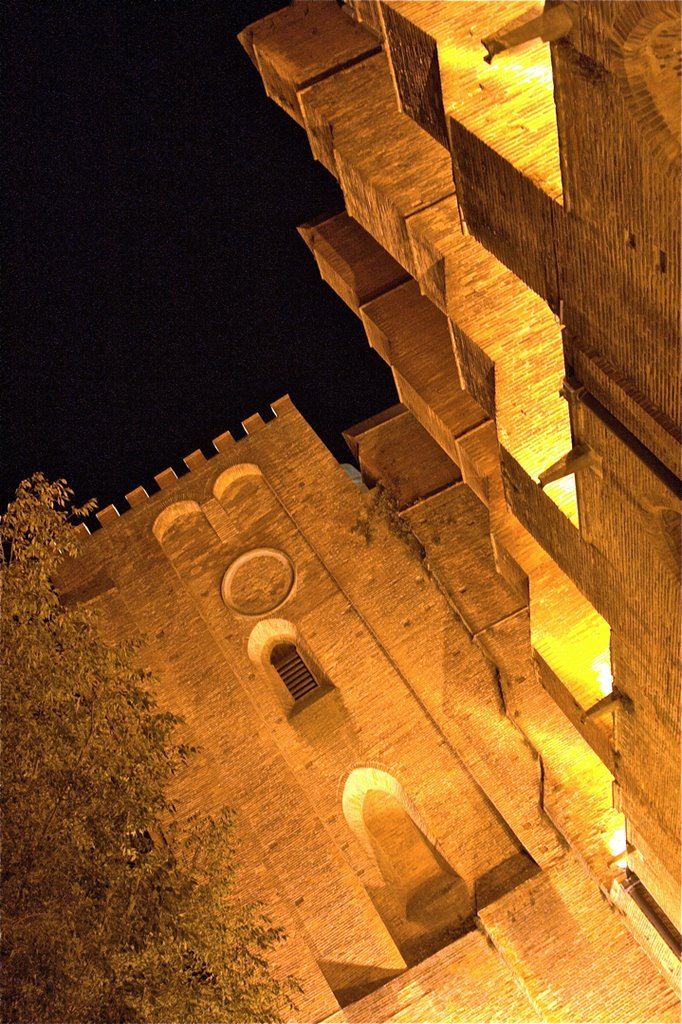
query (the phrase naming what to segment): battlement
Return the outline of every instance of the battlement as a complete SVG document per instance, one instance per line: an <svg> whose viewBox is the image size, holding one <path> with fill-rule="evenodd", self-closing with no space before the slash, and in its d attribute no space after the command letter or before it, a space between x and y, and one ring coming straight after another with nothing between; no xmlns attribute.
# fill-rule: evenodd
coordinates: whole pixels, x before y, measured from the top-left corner
<svg viewBox="0 0 682 1024"><path fill-rule="evenodd" d="M81 522L76 528L82 536L88 536L113 523L126 513L143 505L161 491L167 491L189 473L199 471L217 454L222 454L229 451L241 441L265 428L296 408L287 393L269 405L273 415L266 420L258 413L254 413L240 423L244 433L237 437L230 431L225 431L211 441L215 451L207 455L199 448L190 453L182 460L186 469L179 474L170 466L153 477L159 490L148 492L142 485L125 494L124 500L128 507L119 509L116 505L110 504L96 513L95 518L98 525L92 524L92 528Z"/></svg>

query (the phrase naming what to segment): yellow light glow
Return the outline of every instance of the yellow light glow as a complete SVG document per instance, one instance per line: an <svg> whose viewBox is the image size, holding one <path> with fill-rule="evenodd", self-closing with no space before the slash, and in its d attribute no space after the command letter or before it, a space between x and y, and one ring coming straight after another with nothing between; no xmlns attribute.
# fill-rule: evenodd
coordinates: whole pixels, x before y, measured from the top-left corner
<svg viewBox="0 0 682 1024"><path fill-rule="evenodd" d="M552 500L575 526L579 528L578 510L575 477L572 473L571 475L545 485L544 492Z"/></svg>
<svg viewBox="0 0 682 1024"><path fill-rule="evenodd" d="M608 848L613 857L617 857L622 854L617 861L614 862L616 867L625 868L627 864L625 853L626 849L626 836L625 825L616 827L607 841Z"/></svg>
<svg viewBox="0 0 682 1024"><path fill-rule="evenodd" d="M595 658L592 664L601 693L604 697L613 691L613 680L610 662L609 652L608 651Z"/></svg>
<svg viewBox="0 0 682 1024"><path fill-rule="evenodd" d="M535 83L549 90L553 88L553 81L551 61L548 54L539 55L535 61L531 62L528 58L524 61L507 56L506 59L498 58L499 67L511 77L513 76L516 80L531 84Z"/></svg>

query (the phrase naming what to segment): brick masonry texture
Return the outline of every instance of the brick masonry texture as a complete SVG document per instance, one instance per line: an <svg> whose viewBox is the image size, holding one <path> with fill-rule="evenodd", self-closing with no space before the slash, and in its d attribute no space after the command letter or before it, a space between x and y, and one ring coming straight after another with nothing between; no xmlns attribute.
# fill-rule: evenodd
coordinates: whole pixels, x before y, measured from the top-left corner
<svg viewBox="0 0 682 1024"><path fill-rule="evenodd" d="M323 278L358 316L370 344L391 367L401 403L345 433L365 485L360 489L338 466L287 398L274 403L275 419L249 418L241 441L222 435L211 460L192 452L184 475L160 473L158 494L131 491L125 515L106 508L79 561L63 572L64 599L98 601L110 637L145 634L144 661L157 673L159 699L186 719L185 732L201 753L176 785L183 812L238 808L245 894L260 897L291 934L277 961L305 983L298 1020L425 1020L678 1021L679 960L665 938L679 925L680 644L679 175L675 31L679 32L679 4L566 0L561 38L539 36L484 63L480 38L501 37L544 12L541 3L354 1L297 3L247 28L240 38L271 96L307 134L313 155L339 180L347 211L299 228ZM320 686L295 704L269 658L277 642L293 643ZM649 917L628 893L634 876L648 892Z"/></svg>

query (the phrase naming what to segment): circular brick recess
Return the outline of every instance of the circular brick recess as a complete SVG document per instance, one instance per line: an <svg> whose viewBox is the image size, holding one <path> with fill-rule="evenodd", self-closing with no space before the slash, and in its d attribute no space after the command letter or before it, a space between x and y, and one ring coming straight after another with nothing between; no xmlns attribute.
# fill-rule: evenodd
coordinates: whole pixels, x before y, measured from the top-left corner
<svg viewBox="0 0 682 1024"><path fill-rule="evenodd" d="M641 5L625 5L613 27L614 67L620 76L622 89L626 104L637 121L643 136L657 154L668 159L676 169L679 161L680 133L680 80L682 73L682 58L678 18L653 5L642 14Z"/></svg>
<svg viewBox="0 0 682 1024"><path fill-rule="evenodd" d="M225 572L221 587L221 593L224 603L233 610L242 615L258 616L270 613L279 607L290 596L295 580L295 571L292 562L284 552L269 548L257 548L243 553L234 560Z"/></svg>

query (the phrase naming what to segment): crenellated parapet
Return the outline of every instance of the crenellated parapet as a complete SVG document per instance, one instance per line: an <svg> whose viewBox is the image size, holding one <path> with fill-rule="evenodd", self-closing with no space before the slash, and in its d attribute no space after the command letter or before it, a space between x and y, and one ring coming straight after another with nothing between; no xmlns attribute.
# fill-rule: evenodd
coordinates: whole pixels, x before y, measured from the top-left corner
<svg viewBox="0 0 682 1024"><path fill-rule="evenodd" d="M141 485L124 495L127 506L119 508L112 504L97 512L96 517L100 527L110 527L129 511L141 508L162 492L166 498L173 487L189 473L200 472L213 457L228 452L242 440L266 428L271 423L294 408L289 396L285 395L270 405L273 416L265 420L257 412L240 423L244 432L241 437L236 437L228 430L212 440L214 451L208 456L199 448L182 459L186 471L179 474L170 466L154 476L159 491L150 493ZM82 523L76 529L82 534L88 536L93 532L86 524ZM98 532L98 528L94 527L94 532Z"/></svg>

